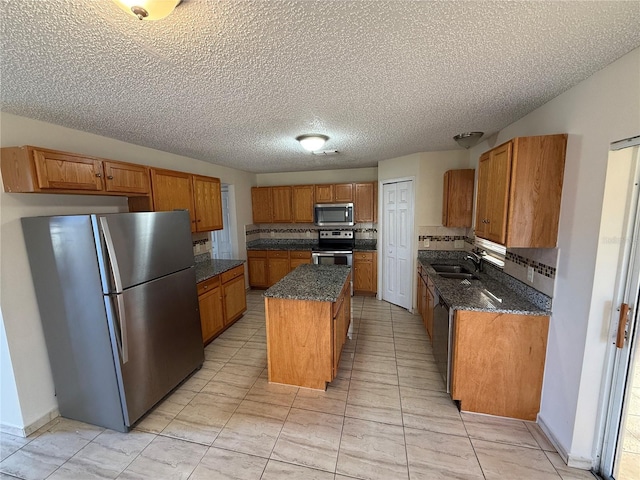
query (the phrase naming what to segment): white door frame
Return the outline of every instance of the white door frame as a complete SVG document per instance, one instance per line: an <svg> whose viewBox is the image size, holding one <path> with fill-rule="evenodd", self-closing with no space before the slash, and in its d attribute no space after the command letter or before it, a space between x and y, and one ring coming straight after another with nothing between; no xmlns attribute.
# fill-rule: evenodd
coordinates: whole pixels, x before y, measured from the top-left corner
<svg viewBox="0 0 640 480"><path fill-rule="evenodd" d="M412 196L409 227L409 243L412 254L411 271L409 275L411 304L409 307L410 312L413 308L413 299L415 287L415 277L414 273L416 268L416 255L414 234L415 230L415 216L416 180L416 176L409 176L390 179L379 180L378 185L378 223L378 245L379 255L377 256L378 266L378 273L377 299L382 301L383 276L386 273L383 268L385 253L382 248L383 244L383 234L385 226L384 219L384 185L409 181L412 182Z"/></svg>
<svg viewBox="0 0 640 480"><path fill-rule="evenodd" d="M627 194L630 201L626 231L622 235L628 235L632 238L625 243L619 259L615 295L612 299L612 311L608 338L611 340L607 360L604 400L600 423L599 459L598 473L606 479L614 478L614 471L620 458L619 441L621 434L621 422L626 414L628 399L631 393L627 388L629 380L630 364L640 343L636 337L638 333L638 303L640 284L640 210L638 186L640 182L639 152L635 152L634 168L635 187ZM626 339L622 348L615 347L615 339L620 312L620 305L624 302L630 306L630 313L628 317ZM635 142L629 142L629 139L612 144L611 151L640 145L640 137L636 137Z"/></svg>

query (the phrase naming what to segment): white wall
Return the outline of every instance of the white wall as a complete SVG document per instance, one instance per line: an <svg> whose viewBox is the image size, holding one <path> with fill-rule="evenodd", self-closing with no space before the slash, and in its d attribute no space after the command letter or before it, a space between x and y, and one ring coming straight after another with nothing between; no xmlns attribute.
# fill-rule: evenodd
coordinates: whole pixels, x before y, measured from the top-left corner
<svg viewBox="0 0 640 480"><path fill-rule="evenodd" d="M19 405L8 396L7 402L2 404L2 415L12 426L27 427L37 424L57 408L49 364L19 218L27 216L83 213L95 213L127 211L126 198L79 195L13 194L0 192L0 290L2 294L0 301L9 354L13 368ZM255 185L255 175L240 171L87 133L8 114L2 113L0 117L0 146L33 145L188 172L219 177L221 181L235 186L239 250L241 258L246 258L244 224L251 224L250 186ZM12 412L21 411L23 425L12 425L20 419ZM11 380L2 375L2 389Z"/></svg>
<svg viewBox="0 0 640 480"><path fill-rule="evenodd" d="M493 146L515 137L559 133L569 133L558 240L559 258L552 319L550 326L540 421L549 431L571 464L589 468L595 460L599 411L605 361L608 344L606 334L608 322L607 302L611 300L611 286L601 279L610 278L602 269L616 268L615 261L603 264L596 269L596 254L600 240L598 236L609 146L610 142L640 134L640 49L636 49L538 109L502 130L491 144L485 141L472 149L472 157L476 165L479 155Z"/></svg>
<svg viewBox="0 0 640 480"><path fill-rule="evenodd" d="M2 320L2 313L0 309L0 378L2 378L2 382L0 382L0 425L8 427L12 429L21 429L23 425L23 421L16 386L11 359L9 353L4 324Z"/></svg>

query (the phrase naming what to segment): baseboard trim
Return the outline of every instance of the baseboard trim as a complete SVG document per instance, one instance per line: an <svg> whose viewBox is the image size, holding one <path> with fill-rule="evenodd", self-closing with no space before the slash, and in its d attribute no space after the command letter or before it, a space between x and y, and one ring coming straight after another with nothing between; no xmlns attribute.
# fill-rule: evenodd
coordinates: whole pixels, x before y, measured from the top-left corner
<svg viewBox="0 0 640 480"><path fill-rule="evenodd" d="M24 427L18 427L4 424L0 424L0 433L8 434L26 438L56 418L60 416L58 409L56 408Z"/></svg>
<svg viewBox="0 0 640 480"><path fill-rule="evenodd" d="M537 422L540 427L568 467L586 470L592 470L594 466L593 459L590 458L580 457L570 454L558 440L552 432L544 420L544 418L539 414L537 418Z"/></svg>

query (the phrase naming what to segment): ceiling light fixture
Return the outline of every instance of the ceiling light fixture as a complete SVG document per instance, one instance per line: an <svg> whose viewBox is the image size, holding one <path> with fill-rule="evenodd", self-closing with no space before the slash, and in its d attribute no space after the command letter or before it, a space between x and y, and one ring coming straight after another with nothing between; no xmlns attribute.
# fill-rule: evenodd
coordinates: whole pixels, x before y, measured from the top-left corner
<svg viewBox="0 0 640 480"><path fill-rule="evenodd" d="M476 144L484 134L484 132L469 132L465 133L462 133L454 136L453 139L462 147L466 149L470 148Z"/></svg>
<svg viewBox="0 0 640 480"><path fill-rule="evenodd" d="M130 14L135 16L140 20L157 20L167 17L183 0L113 0L121 9Z"/></svg>
<svg viewBox="0 0 640 480"><path fill-rule="evenodd" d="M302 147L311 152L319 150L325 143L329 138L328 136L321 134L307 134L296 137L296 140L299 141Z"/></svg>

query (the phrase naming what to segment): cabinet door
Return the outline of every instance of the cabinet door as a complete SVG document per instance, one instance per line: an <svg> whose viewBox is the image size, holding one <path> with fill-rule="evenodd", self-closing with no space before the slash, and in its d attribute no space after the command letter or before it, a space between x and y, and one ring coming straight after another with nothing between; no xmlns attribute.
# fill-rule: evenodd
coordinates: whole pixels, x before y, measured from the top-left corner
<svg viewBox="0 0 640 480"><path fill-rule="evenodd" d="M354 290L361 292L370 292L375 291L374 287L372 283L373 277L373 267L372 254L368 252L356 252L353 257L354 285Z"/></svg>
<svg viewBox="0 0 640 480"><path fill-rule="evenodd" d="M267 251L248 251L248 261L249 283L251 287L265 288L269 286L268 279L268 268Z"/></svg>
<svg viewBox="0 0 640 480"><path fill-rule="evenodd" d="M193 175L194 202L196 223L196 231L200 232L218 230L223 228L220 180L214 177L208 177Z"/></svg>
<svg viewBox="0 0 640 480"><path fill-rule="evenodd" d="M290 186L279 186L277 187L271 187L272 205L271 203L272 211L272 222L287 223L292 222L292 191Z"/></svg>
<svg viewBox="0 0 640 480"><path fill-rule="evenodd" d="M422 279L420 273L420 268L418 268L417 277L416 276L417 293L416 298L417 296L417 311L419 315L420 315L424 323L423 309L422 298L423 284Z"/></svg>
<svg viewBox="0 0 640 480"><path fill-rule="evenodd" d="M105 183L107 191L112 192L134 193L138 194L147 195L150 193L150 175L148 167L137 165L115 162L104 161Z"/></svg>
<svg viewBox="0 0 640 480"><path fill-rule="evenodd" d="M227 326L241 316L246 310L246 295L244 274L222 285L224 304L224 325Z"/></svg>
<svg viewBox="0 0 640 480"><path fill-rule="evenodd" d="M507 214L511 168L511 142L508 143L491 151L489 166L489 189L487 195L487 216L488 220L486 234L485 238L503 245L506 241Z"/></svg>
<svg viewBox="0 0 640 480"><path fill-rule="evenodd" d="M103 182L102 178L103 172L102 162L96 159L48 151L33 150L39 189L46 189L98 191L103 190Z"/></svg>
<svg viewBox="0 0 640 480"><path fill-rule="evenodd" d="M470 227L472 222L473 199L474 169L463 169L461 170L451 170L446 172L444 176L443 195L443 226L452 227Z"/></svg>
<svg viewBox="0 0 640 480"><path fill-rule="evenodd" d="M253 223L272 223L272 194L271 187L252 187L251 192L252 201Z"/></svg>
<svg viewBox="0 0 640 480"><path fill-rule="evenodd" d="M315 185L315 191L314 189L315 199L315 203L330 203L334 202L334 184L326 184L324 185Z"/></svg>
<svg viewBox="0 0 640 480"><path fill-rule="evenodd" d="M290 271L294 270L298 266L302 264L311 264L312 260L311 251L290 251Z"/></svg>
<svg viewBox="0 0 640 480"><path fill-rule="evenodd" d="M366 222L374 222L374 207L375 203L374 192L374 183L355 183L355 197L354 201L355 215L355 223Z"/></svg>
<svg viewBox="0 0 640 480"><path fill-rule="evenodd" d="M486 238L488 221L488 196L490 188L489 180L490 162L490 153L486 152L479 158L478 183L477 194L476 211L475 234L480 237Z"/></svg>
<svg viewBox="0 0 640 480"><path fill-rule="evenodd" d="M353 183L349 183L345 184L334 184L334 201L337 203L350 203L354 201L353 188Z"/></svg>
<svg viewBox="0 0 640 480"><path fill-rule="evenodd" d="M293 222L304 223L313 223L314 187L313 185L292 186L292 210Z"/></svg>
<svg viewBox="0 0 640 480"><path fill-rule="evenodd" d="M191 218L192 231L195 231L195 220L193 204L192 185L191 175L185 173L165 170L153 169L151 171L154 211L188 210Z"/></svg>
<svg viewBox="0 0 640 480"><path fill-rule="evenodd" d="M221 287L218 286L198 297L201 323L202 335L204 343L208 343L214 336L224 328L223 302L222 301Z"/></svg>
<svg viewBox="0 0 640 480"><path fill-rule="evenodd" d="M425 324L428 335L431 341L433 335L433 326L434 314L435 303L434 296L429 288L425 284L424 291L424 304L423 308L425 312Z"/></svg>
<svg viewBox="0 0 640 480"><path fill-rule="evenodd" d="M268 272L269 286L273 285L289 273L290 269L288 252L284 251L268 251Z"/></svg>

